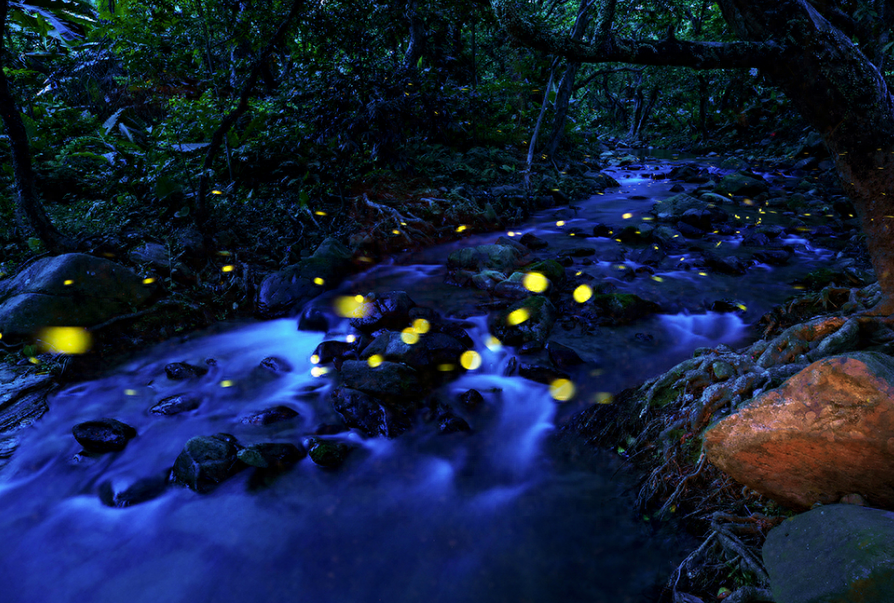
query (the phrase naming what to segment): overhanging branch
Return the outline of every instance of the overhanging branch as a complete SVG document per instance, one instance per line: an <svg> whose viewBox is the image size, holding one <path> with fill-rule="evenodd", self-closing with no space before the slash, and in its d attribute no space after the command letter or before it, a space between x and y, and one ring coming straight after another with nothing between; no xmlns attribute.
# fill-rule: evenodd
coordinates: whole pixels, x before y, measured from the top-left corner
<svg viewBox="0 0 894 603"><path fill-rule="evenodd" d="M527 3L514 0L492 0L492 5L503 28L519 43L532 49L565 57L571 61L583 63L602 63L611 62L661 66L678 66L702 69L763 67L781 58L783 50L778 44L755 42L697 42L672 39L638 40L622 39L611 37L600 44L593 45L573 40L568 36L547 31L535 22Z"/></svg>

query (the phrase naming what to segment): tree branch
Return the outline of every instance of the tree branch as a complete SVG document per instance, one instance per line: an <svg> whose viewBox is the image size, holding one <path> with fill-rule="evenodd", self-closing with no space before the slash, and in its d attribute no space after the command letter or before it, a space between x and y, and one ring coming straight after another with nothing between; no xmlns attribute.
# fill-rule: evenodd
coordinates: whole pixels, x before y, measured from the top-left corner
<svg viewBox="0 0 894 603"><path fill-rule="evenodd" d="M613 38L606 32L607 42L600 45L576 41L567 36L548 31L540 24L535 22L535 17L527 4L518 0L492 0L491 4L501 25L517 42L534 50L563 56L572 61L584 63L598 63L613 62L663 66L678 66L702 69L766 67L782 57L783 47L771 42L696 42L671 39L638 40ZM604 32L611 12L604 6L601 15L603 19L598 25Z"/></svg>

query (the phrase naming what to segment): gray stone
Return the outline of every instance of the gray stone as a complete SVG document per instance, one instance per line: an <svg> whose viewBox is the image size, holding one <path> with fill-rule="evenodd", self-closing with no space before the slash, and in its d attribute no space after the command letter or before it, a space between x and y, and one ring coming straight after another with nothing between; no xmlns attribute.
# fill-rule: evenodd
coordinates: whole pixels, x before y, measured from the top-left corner
<svg viewBox="0 0 894 603"><path fill-rule="evenodd" d="M175 479L198 492L207 492L229 477L235 474L241 468L238 462L237 455L238 451L234 439L226 434L216 434L212 436L199 436L191 438L186 444L174 463L173 472Z"/></svg>
<svg viewBox="0 0 894 603"><path fill-rule="evenodd" d="M789 519L770 531L762 550L763 560L769 574L772 592L777 603L878 603L894 600L894 512L843 504L833 504L820 507Z"/></svg>
<svg viewBox="0 0 894 603"><path fill-rule="evenodd" d="M118 315L131 312L146 302L153 290L138 275L112 261L83 254L73 253L39 260L8 281L0 282L0 331L3 335L28 336L46 326L88 327L102 323Z"/></svg>

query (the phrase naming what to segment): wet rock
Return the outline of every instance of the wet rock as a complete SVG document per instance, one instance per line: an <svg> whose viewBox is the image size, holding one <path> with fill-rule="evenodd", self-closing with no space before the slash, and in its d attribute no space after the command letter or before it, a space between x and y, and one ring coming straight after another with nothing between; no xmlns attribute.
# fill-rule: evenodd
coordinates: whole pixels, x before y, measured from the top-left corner
<svg viewBox="0 0 894 603"><path fill-rule="evenodd" d="M663 246L656 243L652 243L643 249L634 254L631 259L635 262L651 266L657 266L668 255L663 247Z"/></svg>
<svg viewBox="0 0 894 603"><path fill-rule="evenodd" d="M348 427L342 424L321 423L314 428L313 435L318 435L322 436L331 435L336 435L348 431Z"/></svg>
<svg viewBox="0 0 894 603"><path fill-rule="evenodd" d="M377 295L370 294L357 312L360 316L350 320L351 326L366 333L373 333L378 330L383 329L401 330L409 324L409 311L417 305L405 291L391 291Z"/></svg>
<svg viewBox="0 0 894 603"><path fill-rule="evenodd" d="M411 425L409 418L403 413L387 407L378 399L362 392L345 387L338 387L333 390L330 397L333 408L341 417L347 426L357 429L369 437L382 436L389 438L397 437L409 429Z"/></svg>
<svg viewBox="0 0 894 603"><path fill-rule="evenodd" d="M173 469L174 478L179 482L200 493L208 492L226 479L234 475L244 467L237 459L238 449L234 438L228 434L216 434L212 436L197 436L188 440L184 448L175 461Z"/></svg>
<svg viewBox="0 0 894 603"><path fill-rule="evenodd" d="M768 186L766 182L758 176L752 173L746 172L734 172L724 177L718 184L717 191L726 194L730 194L736 196L741 195L751 197L768 192Z"/></svg>
<svg viewBox="0 0 894 603"><path fill-rule="evenodd" d="M685 211L681 217L681 222L689 224L703 230L708 231L713 230L714 223L722 223L728 221L728 215L722 210L718 208L703 208L701 209L690 209Z"/></svg>
<svg viewBox="0 0 894 603"><path fill-rule="evenodd" d="M123 450L129 441L137 435L136 429L115 419L104 418L98 420L79 423L73 427L72 432L75 439L86 451L99 453L114 452Z"/></svg>
<svg viewBox="0 0 894 603"><path fill-rule="evenodd" d="M491 332L506 345L521 346L527 351L542 349L548 339L549 333L557 317L556 310L552 303L543 296L535 295L514 304L503 311L491 314L488 320L488 325Z"/></svg>
<svg viewBox="0 0 894 603"><path fill-rule="evenodd" d="M595 294L592 298L592 303L601 310L602 314L610 319L616 324L625 324L652 314L661 311L660 305L656 303L642 298L634 294L626 293L609 293L605 294Z"/></svg>
<svg viewBox="0 0 894 603"><path fill-rule="evenodd" d="M356 353L354 349L353 344L345 341L328 340L322 342L315 348L311 358L312 362L323 365L333 363L340 366L342 360L356 358Z"/></svg>
<svg viewBox="0 0 894 603"><path fill-rule="evenodd" d="M685 222L677 222L676 227L680 234L689 239L699 239L705 236L706 231Z"/></svg>
<svg viewBox="0 0 894 603"><path fill-rule="evenodd" d="M450 254L448 258L447 267L453 270L468 270L478 272L485 269L500 271L511 270L521 265L524 254L515 247L510 245L501 245L491 244L460 249Z"/></svg>
<svg viewBox="0 0 894 603"><path fill-rule="evenodd" d="M766 264L779 266L788 264L794 255L794 250L790 247L780 248L766 249L755 252L753 256L754 260Z"/></svg>
<svg viewBox="0 0 894 603"><path fill-rule="evenodd" d="M496 244L498 245L509 246L515 248L520 254L524 255L529 252L529 248L521 243L520 241L512 237L502 235L497 239Z"/></svg>
<svg viewBox="0 0 894 603"><path fill-rule="evenodd" d="M521 244L525 245L528 249L533 250L540 250L549 246L548 242L536 236L531 233L525 233L520 239Z"/></svg>
<svg viewBox="0 0 894 603"><path fill-rule="evenodd" d="M169 416L196 409L201 403L201 397L195 394L186 393L166 397L161 400L150 409L150 413L157 415L164 415Z"/></svg>
<svg viewBox="0 0 894 603"><path fill-rule="evenodd" d="M576 366L583 364L584 362L575 350L569 347L554 341L550 341L546 347L549 358L552 363L561 370L566 371Z"/></svg>
<svg viewBox="0 0 894 603"><path fill-rule="evenodd" d="M384 332L362 351L361 358L366 360L375 355L380 356L386 360L405 364L419 372L419 376L424 380L431 380L440 365L447 364L458 365L461 354L468 348L455 338L442 332L431 331L423 334L413 334L417 339L409 339L405 341L403 333L389 332Z"/></svg>
<svg viewBox="0 0 894 603"><path fill-rule="evenodd" d="M725 299L723 300L717 300L712 303L709 308L710 311L722 313L730 313L743 312L747 307L740 301L733 299Z"/></svg>
<svg viewBox="0 0 894 603"><path fill-rule="evenodd" d="M17 275L0 282L0 329L5 339L11 336L28 336L48 325L64 325L74 327L88 327L102 323L118 315L129 313L145 304L154 290L154 285L143 284L143 279L130 270L112 261L80 253L73 253L38 259Z"/></svg>
<svg viewBox="0 0 894 603"><path fill-rule="evenodd" d="M171 363L165 366L165 372L168 378L172 380L183 380L197 378L203 376L208 372L208 368L197 366L184 362L178 362L176 363Z"/></svg>
<svg viewBox="0 0 894 603"><path fill-rule="evenodd" d="M506 278L505 273L493 270L484 270L471 277L471 285L478 290L491 291L496 288L496 286Z"/></svg>
<svg viewBox="0 0 894 603"><path fill-rule="evenodd" d="M573 257L586 257L595 255L596 249L592 247L574 247L564 251L563 251L561 255L567 255Z"/></svg>
<svg viewBox="0 0 894 603"><path fill-rule="evenodd" d="M374 367L365 361L345 361L338 375L340 384L351 389L359 390L397 407L406 407L411 406L426 393L421 386L418 372L406 364L386 361Z"/></svg>
<svg viewBox="0 0 894 603"><path fill-rule="evenodd" d="M474 389L471 389L459 395L456 402L463 408L470 411L475 411L481 407L484 403L484 399L480 392Z"/></svg>
<svg viewBox="0 0 894 603"><path fill-rule="evenodd" d="M528 265L525 269L526 273L535 272L542 274L548 278L550 282L560 287L564 282L566 277L564 268L560 263L554 260L541 260Z"/></svg>
<svg viewBox="0 0 894 603"><path fill-rule="evenodd" d="M281 358L273 356L264 358L261 362L259 366L274 373L285 373L292 372L293 368L289 362Z"/></svg>
<svg viewBox="0 0 894 603"><path fill-rule="evenodd" d="M703 256L706 266L715 271L731 275L741 275L746 273L747 269L747 264L743 261L733 256L721 256L709 251L704 251Z"/></svg>
<svg viewBox="0 0 894 603"><path fill-rule="evenodd" d="M862 494L872 505L894 507L894 446L890 437L894 430L894 358L875 352L852 352L814 362L777 388L760 395L737 413L719 422L705 434L704 449L712 463L741 483L783 504L797 508L808 508L816 502L830 504L853 491ZM756 431L753 425L764 426Z"/></svg>
<svg viewBox="0 0 894 603"><path fill-rule="evenodd" d="M246 465L258 468L277 470L281 471L291 468L308 454L304 449L291 443L260 443L239 450L236 457Z"/></svg>
<svg viewBox="0 0 894 603"><path fill-rule="evenodd" d="M617 180L606 174L599 172L586 171L582 176L584 178L588 180L592 185L593 189L599 192L603 192L607 188L620 186Z"/></svg>
<svg viewBox="0 0 894 603"><path fill-rule="evenodd" d="M353 270L351 250L333 238L327 238L320 245L311 257L300 261L266 277L260 285L255 303L258 313L267 318L281 317L292 313L320 294L335 287Z"/></svg>
<svg viewBox="0 0 894 603"><path fill-rule="evenodd" d="M347 444L330 440L314 438L309 438L307 442L307 451L309 456L314 463L326 469L337 469L342 465L354 448Z"/></svg>
<svg viewBox="0 0 894 603"><path fill-rule="evenodd" d="M243 418L241 423L249 425L269 425L292 419L298 417L299 413L290 407L282 405L278 405L263 410Z"/></svg>
<svg viewBox="0 0 894 603"><path fill-rule="evenodd" d="M514 300L521 300L535 293L531 291L525 286L525 273L515 272L509 278L496 284L493 289L493 296L500 298ZM546 293L552 289L552 285L547 278L546 288L539 293Z"/></svg>
<svg viewBox="0 0 894 603"><path fill-rule="evenodd" d="M890 601L894 589L894 513L877 509L870 509L848 504L834 504L820 507L788 519L770 531L762 550L762 557L770 578L771 589L776 601L783 603L857 602L875 602Z"/></svg>
<svg viewBox="0 0 894 603"><path fill-rule="evenodd" d="M770 243L770 238L764 233L753 230L746 233L742 240L741 245L747 247L764 247Z"/></svg>
<svg viewBox="0 0 894 603"><path fill-rule="evenodd" d="M140 479L121 490L116 490L111 481L103 482L99 488L99 496L102 503L107 506L117 508L125 508L155 499L162 495L169 487L167 472L164 474Z"/></svg>
<svg viewBox="0 0 894 603"><path fill-rule="evenodd" d="M675 183L669 190L674 193L678 193L683 192L685 191L685 187L678 183Z"/></svg>
<svg viewBox="0 0 894 603"><path fill-rule="evenodd" d="M692 209L699 210L705 208L705 203L699 199L685 193L681 193L658 202L651 208L650 213L659 220L672 222L680 220L685 212Z"/></svg>

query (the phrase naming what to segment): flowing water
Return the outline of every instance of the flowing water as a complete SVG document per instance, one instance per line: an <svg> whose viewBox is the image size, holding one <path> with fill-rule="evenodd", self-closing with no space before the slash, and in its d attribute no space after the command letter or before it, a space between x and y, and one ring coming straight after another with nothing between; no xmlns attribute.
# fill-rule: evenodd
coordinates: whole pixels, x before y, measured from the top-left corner
<svg viewBox="0 0 894 603"><path fill-rule="evenodd" d="M450 249L495 240L491 233L399 258L359 275L314 305L324 308L332 295L403 289L418 303L467 319L483 364L447 386L453 396L474 387L486 397L486 411L467 417L475 433L442 435L424 426L393 440L362 438L351 432L331 436L359 447L338 471L325 471L306 459L265 487L257 488L246 470L205 495L174 486L154 500L123 509L104 507L97 493L105 481L118 492L138 479L166 474L188 438L222 432L234 434L242 445L273 441L298 443L318 425L336 420L327 401L330 383L312 375L310 356L324 335L297 331L294 318L237 326L223 332L165 344L100 379L71 386L50 396L50 412L25 434L18 451L0 476L0 602L236 602L546 602L637 603L655 600L653 585L681 561L691 541L659 531L632 513L631 483L618 459L605 452L578 464L559 462L542 445L568 407L551 399L547 386L504 374L513 350L487 344L482 292L446 286L444 264ZM553 338L574 347L589 362L587 371L577 375L582 405L596 392L614 392L665 370L700 346L745 343L747 324L793 291L786 282L826 261L828 253L797 239L798 257L791 268L756 267L741 277L707 276L682 268L617 283L620 288L660 302L668 311L626 327L586 334L556 326ZM514 232L532 232L550 242L550 252L585 243L606 254L618 244L608 239L573 239L570 228L590 229L595 221L622 225L624 213L644 214L655 200L669 195L670 182L650 180L636 171L615 171L622 188L577 204L577 209L545 210ZM120 453L85 457L70 433L74 423L110 416L136 427L139 435ZM147 410L160 399L184 391L184 383L168 380L163 369L169 362L207 363L210 372L187 386L203 398L199 409L174 416L154 416ZM242 423L242 417L281 403L300 412L297 420L263 426ZM742 315L706 312L709 302L732 296L748 308ZM614 261L594 261L578 268L599 279L613 279ZM286 360L293 370L275 376L258 366L269 355ZM348 324L334 321L328 338L348 336ZM735 253L735 239L724 243Z"/></svg>

